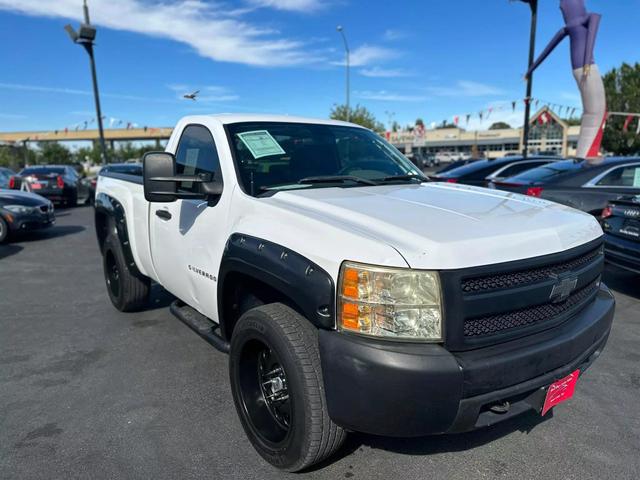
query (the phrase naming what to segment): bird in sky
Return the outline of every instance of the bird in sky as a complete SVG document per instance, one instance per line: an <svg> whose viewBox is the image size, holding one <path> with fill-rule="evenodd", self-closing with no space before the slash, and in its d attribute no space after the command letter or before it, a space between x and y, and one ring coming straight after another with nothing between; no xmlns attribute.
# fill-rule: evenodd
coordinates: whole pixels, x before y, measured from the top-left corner
<svg viewBox="0 0 640 480"><path fill-rule="evenodd" d="M189 99L195 101L200 91L198 90L197 90L192 93L188 94L186 94L183 96L185 99Z"/></svg>

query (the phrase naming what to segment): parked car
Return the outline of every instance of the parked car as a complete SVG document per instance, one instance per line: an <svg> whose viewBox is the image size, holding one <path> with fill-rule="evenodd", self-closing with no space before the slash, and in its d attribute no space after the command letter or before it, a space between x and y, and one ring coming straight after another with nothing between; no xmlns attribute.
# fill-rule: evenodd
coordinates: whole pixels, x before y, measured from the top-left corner
<svg viewBox="0 0 640 480"><path fill-rule="evenodd" d="M4 243L14 234L18 232L23 232L51 227L55 222L54 208L51 201L39 195L31 193L4 189L0 189L0 243Z"/></svg>
<svg viewBox="0 0 640 480"><path fill-rule="evenodd" d="M11 179L15 174L16 173L9 169L4 167L0 167L0 189L5 189L9 188L10 181Z"/></svg>
<svg viewBox="0 0 640 480"><path fill-rule="evenodd" d="M434 154L424 154L417 152L413 152L404 155L416 166L421 169L430 168L439 165L439 162Z"/></svg>
<svg viewBox="0 0 640 480"><path fill-rule="evenodd" d="M105 165L106 166L100 168L96 177L88 179L89 197L89 201L92 206L95 202L95 195L98 178L100 174L108 172L115 173L119 173L127 175L131 175L142 176L142 163L134 163L128 162L126 163L117 163Z"/></svg>
<svg viewBox="0 0 640 480"><path fill-rule="evenodd" d="M557 161L560 158L554 157L542 157L530 156L526 158L521 157L505 157L497 159L489 159L472 162L466 165L430 176L431 180L442 182L457 183L485 187L489 186L490 183L502 178L509 177L528 170Z"/></svg>
<svg viewBox="0 0 640 480"><path fill-rule="evenodd" d="M431 153L429 154L424 154L423 157L424 159L424 163L423 168L431 168L436 167L440 165L440 162L436 155Z"/></svg>
<svg viewBox="0 0 640 480"><path fill-rule="evenodd" d="M609 201L614 200L623 195L640 195L640 158L620 157L607 157L600 163L595 165L585 161L577 160L568 160L546 165L500 181L495 181L493 186L501 190L516 192L549 200L570 206L598 216Z"/></svg>
<svg viewBox="0 0 640 480"><path fill-rule="evenodd" d="M461 160L467 160L471 158L471 154L464 152L453 152L441 151L436 154L436 159L439 164L443 164L455 162Z"/></svg>
<svg viewBox="0 0 640 480"><path fill-rule="evenodd" d="M403 437L473 430L534 410L542 414L572 394L576 381L601 353L610 332L615 301L601 280L603 231L594 217L556 204L497 191L490 195L464 186L430 182L401 153L372 131L342 122L281 116L228 114L184 117L173 131L166 151L145 154L142 178L104 171L97 184L95 221L108 295L114 307L124 312L145 307L153 280L177 297L170 311L214 347L228 353L231 391L242 426L258 453L278 468L295 472L325 459L340 447L348 430Z"/></svg>
<svg viewBox="0 0 640 480"><path fill-rule="evenodd" d="M454 169L468 164L474 162L481 160L484 160L484 158L468 158L470 159L457 160L446 165L434 174L437 175L447 172Z"/></svg>
<svg viewBox="0 0 640 480"><path fill-rule="evenodd" d="M601 215L603 229L605 233L605 258L608 263L636 273L640 273L640 196L626 196L609 203Z"/></svg>
<svg viewBox="0 0 640 480"><path fill-rule="evenodd" d="M30 191L38 194L55 202L59 202L68 206L75 206L80 202L85 202L89 200L89 186L81 177L73 167L69 166L46 165L44 166L33 166L24 168L13 181L12 188Z"/></svg>

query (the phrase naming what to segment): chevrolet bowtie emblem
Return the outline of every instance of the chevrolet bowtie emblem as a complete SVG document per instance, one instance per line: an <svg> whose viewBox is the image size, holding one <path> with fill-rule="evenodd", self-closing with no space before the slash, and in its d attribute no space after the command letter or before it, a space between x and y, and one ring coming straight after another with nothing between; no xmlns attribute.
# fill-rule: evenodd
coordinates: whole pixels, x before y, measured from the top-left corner
<svg viewBox="0 0 640 480"><path fill-rule="evenodd" d="M553 287L549 299L554 303L559 303L567 300L576 287L577 286L578 278L572 275L558 275L552 274L551 277L556 280L556 284Z"/></svg>

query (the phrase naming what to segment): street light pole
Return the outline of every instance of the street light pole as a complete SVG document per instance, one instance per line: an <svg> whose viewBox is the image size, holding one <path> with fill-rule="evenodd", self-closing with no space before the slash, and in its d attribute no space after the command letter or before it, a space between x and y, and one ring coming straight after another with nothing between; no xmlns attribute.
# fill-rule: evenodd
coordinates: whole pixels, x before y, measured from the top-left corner
<svg viewBox="0 0 640 480"><path fill-rule="evenodd" d="M96 69L95 64L94 51L93 47L96 34L96 29L90 25L90 21L88 8L86 0L84 0L83 8L84 16L84 23L81 24L79 32L76 32L70 25L66 25L65 28L73 42L80 44L85 48L89 56L93 87L97 120L101 150L102 164L106 163L108 158L107 154L100 103Z"/></svg>
<svg viewBox="0 0 640 480"><path fill-rule="evenodd" d="M338 25L337 30L341 35L343 40L346 56L346 104L347 116L346 120L350 122L350 58L350 52L347 40L342 26Z"/></svg>
<svg viewBox="0 0 640 480"><path fill-rule="evenodd" d="M523 157L527 159L528 153L528 146L530 126L531 103L531 99L533 84L533 72L527 76L527 82L525 104L525 111L523 133ZM535 57L535 50L537 23L538 0L520 0L529 4L531 11L530 43L529 48L529 54L528 69L533 65Z"/></svg>

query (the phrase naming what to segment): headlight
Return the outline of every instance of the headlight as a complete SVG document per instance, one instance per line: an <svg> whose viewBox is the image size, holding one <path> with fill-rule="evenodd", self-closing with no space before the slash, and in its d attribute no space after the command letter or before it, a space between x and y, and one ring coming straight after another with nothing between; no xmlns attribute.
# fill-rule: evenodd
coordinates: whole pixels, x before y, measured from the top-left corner
<svg viewBox="0 0 640 480"><path fill-rule="evenodd" d="M4 208L14 213L19 214L28 214L33 212L35 208L19 205L6 205L2 208Z"/></svg>
<svg viewBox="0 0 640 480"><path fill-rule="evenodd" d="M371 336L434 342L442 341L442 323L441 292L439 278L436 272L397 268L380 267L348 262L344 262L340 270L338 290L338 329Z"/></svg>

